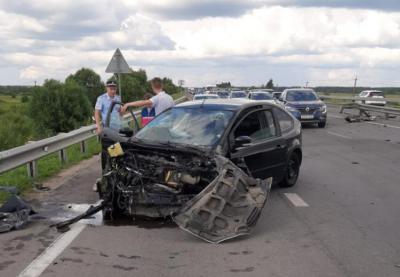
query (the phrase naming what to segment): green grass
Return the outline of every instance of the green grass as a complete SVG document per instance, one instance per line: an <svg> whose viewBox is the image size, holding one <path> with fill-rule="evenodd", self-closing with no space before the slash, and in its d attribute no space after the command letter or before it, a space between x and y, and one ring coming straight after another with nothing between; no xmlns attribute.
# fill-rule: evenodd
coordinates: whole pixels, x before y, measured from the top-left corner
<svg viewBox="0 0 400 277"><path fill-rule="evenodd" d="M79 144L73 145L67 148L67 153L68 161L63 164L59 161L58 153L54 153L38 160L37 164L38 170L38 178L32 179L27 176L27 170L26 165L17 168L0 175L0 185L15 186L19 189L17 190L22 193L30 190L35 182L42 182L61 171L61 170L69 167L83 160L91 157L101 151L101 145L97 141L97 137L87 140L87 149L86 153L81 153ZM0 203L4 201L8 197L7 193L0 192Z"/></svg>

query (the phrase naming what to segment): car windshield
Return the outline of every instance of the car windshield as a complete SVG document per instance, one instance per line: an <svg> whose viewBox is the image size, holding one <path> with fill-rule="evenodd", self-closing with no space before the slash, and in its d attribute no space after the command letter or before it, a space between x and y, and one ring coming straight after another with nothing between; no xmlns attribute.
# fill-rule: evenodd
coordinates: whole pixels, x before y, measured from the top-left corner
<svg viewBox="0 0 400 277"><path fill-rule="evenodd" d="M313 91L309 90L299 90L295 91L288 91L286 96L286 100L289 101L313 101L317 100L317 97Z"/></svg>
<svg viewBox="0 0 400 277"><path fill-rule="evenodd" d="M244 98L246 97L246 93L244 92L232 92L231 94L231 98Z"/></svg>
<svg viewBox="0 0 400 277"><path fill-rule="evenodd" d="M268 93L252 93L251 98L251 99L256 100L270 100L274 98Z"/></svg>
<svg viewBox="0 0 400 277"><path fill-rule="evenodd" d="M188 144L196 146L211 146L217 143L221 137L233 115L232 111L213 110L201 108L173 108L159 115L135 135L136 138L154 142L167 143L169 142L181 144Z"/></svg>

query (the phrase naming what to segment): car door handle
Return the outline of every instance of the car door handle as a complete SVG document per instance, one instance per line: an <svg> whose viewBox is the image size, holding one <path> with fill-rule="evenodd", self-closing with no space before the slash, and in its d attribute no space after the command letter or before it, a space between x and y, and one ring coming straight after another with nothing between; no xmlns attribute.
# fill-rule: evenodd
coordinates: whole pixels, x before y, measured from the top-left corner
<svg viewBox="0 0 400 277"><path fill-rule="evenodd" d="M283 145L278 144L279 145L276 145L277 150L278 149L282 149L286 147Z"/></svg>

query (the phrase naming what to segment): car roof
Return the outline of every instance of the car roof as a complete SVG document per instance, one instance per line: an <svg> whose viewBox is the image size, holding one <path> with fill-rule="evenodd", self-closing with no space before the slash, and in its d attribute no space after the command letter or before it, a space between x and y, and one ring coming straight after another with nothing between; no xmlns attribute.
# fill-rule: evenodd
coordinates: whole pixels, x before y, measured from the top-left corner
<svg viewBox="0 0 400 277"><path fill-rule="evenodd" d="M219 97L215 94L196 94L195 97L212 97L217 98Z"/></svg>
<svg viewBox="0 0 400 277"><path fill-rule="evenodd" d="M313 89L309 88L293 88L289 89L285 89L285 91L314 91Z"/></svg>
<svg viewBox="0 0 400 277"><path fill-rule="evenodd" d="M360 93L367 92L369 93L370 92L377 92L384 93L382 91L378 90L365 90Z"/></svg>
<svg viewBox="0 0 400 277"><path fill-rule="evenodd" d="M250 94L266 94L271 95L272 92L262 91L250 91Z"/></svg>
<svg viewBox="0 0 400 277"><path fill-rule="evenodd" d="M261 104L267 104L272 106L276 106L275 102L265 101L256 101L245 98L234 98L232 99L208 99L204 101L203 100L189 101L181 103L175 106L176 107L198 108L202 106L208 108L212 109L227 110L234 110L234 111L243 109L249 107L254 106L258 106Z"/></svg>

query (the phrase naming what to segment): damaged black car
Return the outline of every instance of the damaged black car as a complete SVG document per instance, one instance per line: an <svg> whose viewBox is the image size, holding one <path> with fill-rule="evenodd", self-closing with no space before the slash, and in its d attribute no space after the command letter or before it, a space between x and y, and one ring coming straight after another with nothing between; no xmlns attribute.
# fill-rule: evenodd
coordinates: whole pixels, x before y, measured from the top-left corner
<svg viewBox="0 0 400 277"><path fill-rule="evenodd" d="M301 125L292 115L280 107L271 103L241 99L233 99L229 101L223 100L191 101L180 104L162 113L139 131L136 124L125 123L110 111L102 136L103 141L109 142L108 158L98 190L100 197L104 201L103 214L105 219L113 219L120 215L154 217L170 217L183 229L209 242L217 243L230 238L249 233L259 217L268 196L272 184L287 187L293 186L297 180L302 159L301 140Z"/></svg>

